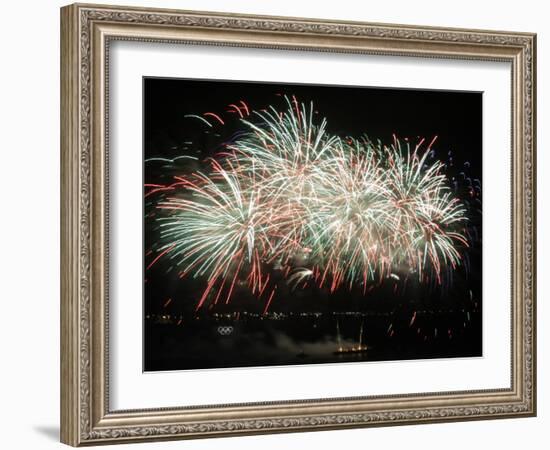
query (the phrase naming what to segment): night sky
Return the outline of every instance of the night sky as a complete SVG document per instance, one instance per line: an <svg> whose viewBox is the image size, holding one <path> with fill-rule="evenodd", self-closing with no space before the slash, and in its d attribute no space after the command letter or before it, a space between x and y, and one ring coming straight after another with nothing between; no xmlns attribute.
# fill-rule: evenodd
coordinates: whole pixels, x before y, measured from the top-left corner
<svg viewBox="0 0 550 450"><path fill-rule="evenodd" d="M219 152L223 143L231 141L242 127L237 114L228 112L228 105L244 101L250 110L260 110L272 104L280 110L285 108L284 96L295 96L299 102L313 102L317 117L327 119L327 131L334 135L359 137L366 134L371 140L391 144L394 133L403 143L407 138L413 146L423 137L429 142L435 136L434 157L447 165L445 172L451 185L456 180L456 193L467 206L471 235L471 249L465 250L467 263L453 272L452 283L443 287L410 282L396 293L394 283L384 283L365 296L361 290L339 289L331 295L327 290L314 287L294 291L279 289L270 306L270 312L285 314L286 320L235 319L234 313L260 314L265 304L242 288L237 288L230 303L202 309L196 315L193 309L205 288L205 279L178 278L178 273L161 259L149 270L145 270L157 253L158 233L150 214L152 210L149 202L144 204L144 369L148 371L262 365L427 358L481 355L481 197L469 198L467 180L482 180L482 93L376 88L151 78L143 78L144 160L154 157L172 158L183 155L195 156L202 160ZM367 355L355 355L350 360L332 354L336 320L344 338L353 341L361 322L369 330L365 338L374 349ZM185 175L208 166L183 159L176 169L154 164L144 164L144 183L166 184L176 175ZM202 115L206 112L216 113L225 121L224 126L212 119L213 128L183 117L191 114ZM235 336L222 338L216 332L220 324L234 328ZM359 313L355 318L338 320L334 317L347 312ZM301 320L287 316L305 313ZM322 313L316 320L306 314Z"/></svg>

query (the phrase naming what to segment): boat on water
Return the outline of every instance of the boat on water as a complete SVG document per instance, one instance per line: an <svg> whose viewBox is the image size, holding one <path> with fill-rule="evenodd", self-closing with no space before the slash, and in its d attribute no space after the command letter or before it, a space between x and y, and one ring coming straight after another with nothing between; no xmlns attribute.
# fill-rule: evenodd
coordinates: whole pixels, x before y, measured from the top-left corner
<svg viewBox="0 0 550 450"><path fill-rule="evenodd" d="M364 354L368 352L369 347L363 343L363 338L364 322L361 322L358 341L357 344L349 345L343 345L342 342L339 323L338 319L336 323L337 337L337 342L338 348L332 353L335 355L358 354Z"/></svg>

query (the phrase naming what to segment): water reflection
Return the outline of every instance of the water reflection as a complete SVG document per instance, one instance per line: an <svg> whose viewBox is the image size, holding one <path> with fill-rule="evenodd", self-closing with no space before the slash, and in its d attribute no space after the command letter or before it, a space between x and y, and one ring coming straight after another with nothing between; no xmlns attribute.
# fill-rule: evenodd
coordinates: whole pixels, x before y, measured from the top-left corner
<svg viewBox="0 0 550 450"><path fill-rule="evenodd" d="M481 324L479 311L463 311L415 311L407 313L368 313L272 315L268 317L254 314L232 314L203 317L158 316L148 315L144 324L147 338L145 344L146 371L305 364L456 357L481 356Z"/></svg>

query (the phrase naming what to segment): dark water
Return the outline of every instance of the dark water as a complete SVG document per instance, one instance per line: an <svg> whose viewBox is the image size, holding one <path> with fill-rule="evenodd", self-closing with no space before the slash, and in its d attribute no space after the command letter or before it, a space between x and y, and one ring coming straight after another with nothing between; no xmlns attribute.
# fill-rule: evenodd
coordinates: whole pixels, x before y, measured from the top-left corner
<svg viewBox="0 0 550 450"><path fill-rule="evenodd" d="M145 323L145 339L144 366L146 371L283 365L420 359L481 356L481 315L479 311L411 311L399 313L364 313L271 315L267 317L244 313L239 314L238 318L233 314L185 319L181 317L149 316ZM361 351L344 352L361 347Z"/></svg>

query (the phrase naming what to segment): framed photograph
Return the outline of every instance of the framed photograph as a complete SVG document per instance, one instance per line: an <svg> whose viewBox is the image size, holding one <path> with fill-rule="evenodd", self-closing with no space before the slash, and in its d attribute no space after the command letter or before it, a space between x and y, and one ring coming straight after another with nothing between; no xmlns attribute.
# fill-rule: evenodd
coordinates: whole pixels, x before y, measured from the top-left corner
<svg viewBox="0 0 550 450"><path fill-rule="evenodd" d="M452 29L77 4L61 8L61 162L62 166L61 331L61 441L72 446L143 441L528 416L536 415L535 288L536 215L535 210L535 35L529 33Z"/></svg>

